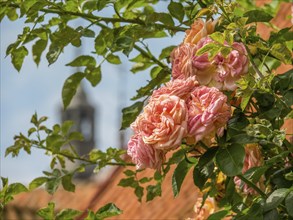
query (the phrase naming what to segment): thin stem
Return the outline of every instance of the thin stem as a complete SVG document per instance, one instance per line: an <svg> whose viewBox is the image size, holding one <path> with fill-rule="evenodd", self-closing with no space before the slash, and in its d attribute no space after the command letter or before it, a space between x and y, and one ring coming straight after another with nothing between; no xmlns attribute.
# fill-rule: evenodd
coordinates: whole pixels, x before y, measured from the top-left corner
<svg viewBox="0 0 293 220"><path fill-rule="evenodd" d="M135 44L134 43L134 48L138 51L143 55L147 57L152 60L161 67L164 68L168 68L167 66L155 57L150 53L147 52Z"/></svg>
<svg viewBox="0 0 293 220"><path fill-rule="evenodd" d="M146 26L145 22L144 21L137 18L135 19L127 19L122 17L116 18L104 17L98 16L91 14L86 14L78 12L73 12L64 10L60 11L52 9L46 9L44 8L39 10L46 13L62 15L68 15L75 16L83 18L92 22L92 20L108 22L114 23L118 23L122 22L123 23L127 23L138 24ZM184 31L188 29L186 28L176 26L172 26L158 23L154 23L153 25L164 29L175 31ZM11 3L7 6L15 8L19 8L21 7L17 4L13 4ZM3 1L0 5L7 5L7 3ZM149 24L147 25L151 25L153 24Z"/></svg>
<svg viewBox="0 0 293 220"><path fill-rule="evenodd" d="M85 158L66 154L61 152L58 152L57 154L73 160L77 160L89 163L89 164L93 164L94 165L98 163L99 162L89 160ZM135 164L131 163L114 162L107 162L106 165L119 166L135 166ZM45 146L40 146L34 145L33 147L44 150L48 151L52 153L53 153L53 151L44 147Z"/></svg>
<svg viewBox="0 0 293 220"><path fill-rule="evenodd" d="M265 77L264 76L257 67L255 63L248 47L246 47L248 46L244 44L247 51L248 55L250 59L251 64L256 73L258 74L261 79Z"/></svg>
<svg viewBox="0 0 293 220"><path fill-rule="evenodd" d="M255 191L259 193L259 195L260 195L264 198L266 199L267 197L265 193L252 182L247 179L242 175L238 175L236 176L240 179L250 187L254 189Z"/></svg>

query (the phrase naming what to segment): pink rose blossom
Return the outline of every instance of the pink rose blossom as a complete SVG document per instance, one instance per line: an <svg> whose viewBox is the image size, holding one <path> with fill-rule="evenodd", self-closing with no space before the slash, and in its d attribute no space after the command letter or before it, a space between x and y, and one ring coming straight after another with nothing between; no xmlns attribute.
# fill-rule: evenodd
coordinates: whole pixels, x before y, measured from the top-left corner
<svg viewBox="0 0 293 220"><path fill-rule="evenodd" d="M196 70L193 66L192 61L193 63L193 58L196 52L196 47L195 45L187 44L182 44L176 48L172 51L170 56L172 65L172 75L173 79L185 79L191 76L195 75Z"/></svg>
<svg viewBox="0 0 293 220"><path fill-rule="evenodd" d="M180 98L186 100L189 96L191 92L195 87L199 86L198 82L195 79L195 77L188 77L188 78L184 80L182 79L178 79L172 80L166 83L166 85L153 92L151 99L153 99L158 97L161 95L165 94L178 96Z"/></svg>
<svg viewBox="0 0 293 220"><path fill-rule="evenodd" d="M217 66L216 71L215 79L213 79L219 83L222 90L228 90L232 91L236 89L237 87L236 83L235 82L240 79L242 75L246 74L248 70L248 61L246 49L242 43L234 42L232 45L233 50L231 51L229 55L225 58L220 54L218 54L215 58L213 62Z"/></svg>
<svg viewBox="0 0 293 220"><path fill-rule="evenodd" d="M197 142L205 137L217 132L219 136L222 135L223 129L229 119L231 115L231 107L227 103L227 97L221 92L217 89L204 86L200 86L195 88L191 95L189 100L187 100L188 114L188 136L193 137L195 142Z"/></svg>
<svg viewBox="0 0 293 220"><path fill-rule="evenodd" d="M145 144L142 139L140 135L134 134L130 139L128 143L128 145L127 154L131 157L133 162L136 164L136 168L139 169L150 168L159 170L165 158L163 151L162 151L155 149L150 145Z"/></svg>
<svg viewBox="0 0 293 220"><path fill-rule="evenodd" d="M248 69L248 61L246 49L242 43L234 42L232 45L233 50L225 58L222 54L218 53L212 61L211 59L211 67L208 63L207 53L198 57L196 56L193 57L193 67L199 71L195 71L196 79L197 79L201 85L206 85L211 87L215 87L221 90L228 90L232 91L237 88L236 81L240 79L243 75L247 73ZM201 48L207 44L214 41L208 37L206 37L199 41L197 45L197 50ZM199 64L204 63L201 65Z"/></svg>
<svg viewBox="0 0 293 220"><path fill-rule="evenodd" d="M245 156L244 165L242 171L243 174L248 170L251 168L256 167L264 165L263 164L262 156L258 145L256 144L249 144L245 146ZM234 178L235 185L242 189L242 191L246 194L252 194L250 195L257 194L257 193L254 189L250 188L247 184L243 184L241 180L237 177ZM264 186L263 181L264 183L264 179L262 176L258 183L256 183L256 187L257 185L261 190Z"/></svg>
<svg viewBox="0 0 293 220"><path fill-rule="evenodd" d="M153 146L154 148L166 151L170 150L175 149L181 144L182 138L186 135L187 131L187 108L184 100L179 98L178 96L170 95L165 94L151 99L149 103L144 107L144 112L139 115L131 127L135 132L141 135L144 142L145 143Z"/></svg>

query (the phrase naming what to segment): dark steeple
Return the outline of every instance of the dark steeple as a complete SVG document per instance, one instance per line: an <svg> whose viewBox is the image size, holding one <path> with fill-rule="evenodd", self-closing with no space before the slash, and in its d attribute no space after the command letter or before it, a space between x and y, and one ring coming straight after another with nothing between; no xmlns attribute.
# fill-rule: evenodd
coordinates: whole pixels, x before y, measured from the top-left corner
<svg viewBox="0 0 293 220"><path fill-rule="evenodd" d="M62 121L70 120L74 122L74 126L73 131L77 131L82 133L84 137L84 141L77 141L73 143L75 147L78 154L83 155L87 154L94 148L95 144L95 109L88 100L86 93L82 84L78 88L76 93L71 102L68 108L64 111L62 111ZM75 178L80 180L84 180L90 177L93 172L93 168L88 168L85 172L77 174ZM72 164L73 168L77 165ZM78 161L74 162L78 163Z"/></svg>

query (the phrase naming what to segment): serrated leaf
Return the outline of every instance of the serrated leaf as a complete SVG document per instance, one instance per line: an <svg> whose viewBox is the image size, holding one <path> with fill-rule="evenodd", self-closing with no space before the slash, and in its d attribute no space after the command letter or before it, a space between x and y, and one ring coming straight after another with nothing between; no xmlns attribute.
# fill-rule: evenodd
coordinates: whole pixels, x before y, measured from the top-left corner
<svg viewBox="0 0 293 220"><path fill-rule="evenodd" d="M216 161L220 170L225 174L228 176L235 176L241 174L242 172L243 165L245 156L245 152L244 147L238 144L233 144L225 148L220 148L217 153L216 156Z"/></svg>
<svg viewBox="0 0 293 220"><path fill-rule="evenodd" d="M171 15L177 19L178 19L181 23L183 19L185 14L183 5L181 3L170 1L172 2L168 5L168 9Z"/></svg>
<svg viewBox="0 0 293 220"><path fill-rule="evenodd" d="M66 135L67 134L74 124L74 122L69 120L65 121L64 121L61 126L61 131L63 135Z"/></svg>
<svg viewBox="0 0 293 220"><path fill-rule="evenodd" d="M96 61L94 57L86 55L82 55L76 58L72 61L69 63L65 65L67 66L78 67L83 66L92 67L96 66Z"/></svg>
<svg viewBox="0 0 293 220"><path fill-rule="evenodd" d="M293 191L292 191L286 196L285 201L285 205L288 212L291 217L293 217Z"/></svg>
<svg viewBox="0 0 293 220"><path fill-rule="evenodd" d="M179 193L183 182L185 177L189 170L193 165L194 164L188 163L188 161L184 158L178 165L175 169L172 178L172 185L173 193L174 197L177 197Z"/></svg>
<svg viewBox="0 0 293 220"><path fill-rule="evenodd" d="M131 187L135 188L137 184L137 183L134 178L135 177L131 177L127 178L121 179L119 183L118 182L118 186L127 187Z"/></svg>
<svg viewBox="0 0 293 220"><path fill-rule="evenodd" d="M45 220L50 220L54 219L54 213L55 203L51 202L50 202L46 208L41 209L37 211L37 215L41 217Z"/></svg>
<svg viewBox="0 0 293 220"><path fill-rule="evenodd" d="M11 54L12 63L16 70L19 72L22 66L25 56L29 55L28 54L28 50L23 46L20 47L12 51Z"/></svg>
<svg viewBox="0 0 293 220"><path fill-rule="evenodd" d="M161 196L162 191L161 186L161 184L156 184L158 185L151 185L147 186L147 198L146 200L147 202L153 200L155 197L160 196Z"/></svg>
<svg viewBox="0 0 293 220"><path fill-rule="evenodd" d="M125 170L123 173L127 176L134 176L136 173L134 171L130 170Z"/></svg>
<svg viewBox="0 0 293 220"><path fill-rule="evenodd" d="M215 213L213 213L206 219L209 220L218 220L222 219L227 215L229 211L225 210L222 210Z"/></svg>
<svg viewBox="0 0 293 220"><path fill-rule="evenodd" d="M208 43L198 50L197 49L196 55L198 56L203 55L203 54L208 52L209 54L219 52L221 48L221 47L217 45L214 43ZM215 51L217 52L214 52Z"/></svg>
<svg viewBox="0 0 293 220"><path fill-rule="evenodd" d="M41 56L43 52L46 48L47 44L47 40L40 39L33 45L32 50L33 58L34 62L38 65L37 66L39 65Z"/></svg>
<svg viewBox="0 0 293 220"><path fill-rule="evenodd" d="M176 46L169 46L167 47L162 50L160 56L159 54L159 58L160 60L170 56L170 55L174 48L176 48Z"/></svg>
<svg viewBox="0 0 293 220"><path fill-rule="evenodd" d="M135 187L135 191L134 192L137 197L139 202L143 201L142 200L142 198L144 194L144 188L138 185Z"/></svg>
<svg viewBox="0 0 293 220"><path fill-rule="evenodd" d="M219 44L224 44L225 38L223 34L224 33L217 32L212 33L211 35L209 35L211 39L213 39L215 41L221 43Z"/></svg>
<svg viewBox="0 0 293 220"><path fill-rule="evenodd" d="M142 102L137 102L132 105L128 107L122 109L122 114L123 112L122 119L122 124L120 129L124 129L129 127L132 122L134 121L141 111L143 107L144 103Z"/></svg>
<svg viewBox="0 0 293 220"><path fill-rule="evenodd" d="M62 184L63 188L67 191L74 192L75 190L75 186L72 182L72 174L68 174L62 177Z"/></svg>
<svg viewBox="0 0 293 220"><path fill-rule="evenodd" d="M119 209L116 205L112 203L108 203L108 204L99 209L96 213L95 216L96 219L102 219L115 216L120 215L122 212L123 211Z"/></svg>
<svg viewBox="0 0 293 220"><path fill-rule="evenodd" d="M76 73L67 78L63 86L62 92L62 96L63 104L65 109L67 108L76 92L79 85L81 81L85 76L83 73L79 72Z"/></svg>
<svg viewBox="0 0 293 220"><path fill-rule="evenodd" d="M246 23L247 24L254 22L268 22L274 17L269 14L263 11L259 10L253 10L245 12L243 16L246 17L248 17L248 19Z"/></svg>
<svg viewBox="0 0 293 220"><path fill-rule="evenodd" d="M23 184L19 183L13 183L9 185L7 189L7 193L6 191L7 196L10 195L14 195L18 194L22 192L27 192L28 190Z"/></svg>
<svg viewBox="0 0 293 220"><path fill-rule="evenodd" d="M116 64L121 64L121 60L120 60L119 56L113 54L109 54L106 58L106 59L109 63Z"/></svg>
<svg viewBox="0 0 293 220"><path fill-rule="evenodd" d="M82 211L71 209L64 209L60 211L56 216L55 220L72 220L76 218L78 216L82 214Z"/></svg>
<svg viewBox="0 0 293 220"><path fill-rule="evenodd" d="M52 64L57 60L63 49L63 48L59 46L54 44L55 43L52 43L49 48L49 50L47 54L46 55L47 60L50 66Z"/></svg>
<svg viewBox="0 0 293 220"><path fill-rule="evenodd" d="M138 90L137 91L137 95L130 99L132 100L136 100L143 97L151 94L151 92L155 87L160 85L169 79L169 72L164 69L161 69L161 70L155 78L150 81L149 82L146 86L142 87Z"/></svg>
<svg viewBox="0 0 293 220"><path fill-rule="evenodd" d="M209 163L209 162L213 160L219 148L217 147L212 147L210 148L199 158L198 167L203 167Z"/></svg>
<svg viewBox="0 0 293 220"><path fill-rule="evenodd" d="M267 211L277 208L282 202L290 191L286 188L281 188L272 192L266 200L266 204L265 205L264 210Z"/></svg>
<svg viewBox="0 0 293 220"><path fill-rule="evenodd" d="M99 67L96 67L92 69L88 69L84 72L86 72L86 79L90 82L93 87L94 87L99 84L99 81L100 83L102 77L101 72L101 66L97 66Z"/></svg>
<svg viewBox="0 0 293 220"><path fill-rule="evenodd" d="M32 190L44 184L48 179L47 177L40 177L36 178L32 181L31 181L29 185L29 189Z"/></svg>

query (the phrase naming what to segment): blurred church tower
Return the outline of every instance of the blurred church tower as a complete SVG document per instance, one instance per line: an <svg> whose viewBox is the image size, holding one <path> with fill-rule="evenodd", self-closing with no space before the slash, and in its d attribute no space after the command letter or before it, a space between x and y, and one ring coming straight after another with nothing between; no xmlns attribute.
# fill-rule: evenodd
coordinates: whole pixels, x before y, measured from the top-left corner
<svg viewBox="0 0 293 220"><path fill-rule="evenodd" d="M65 120L70 120L74 122L74 127L73 125L72 131L77 131L83 134L85 140L81 141L76 141L72 143L75 148L77 152L80 156L88 154L92 150L94 149L95 145L95 109L88 99L86 93L82 84L78 88L76 93L71 102L69 106L65 111L62 108L61 113L61 118L62 122L67 121ZM85 172L78 173L73 177L77 180L88 180L92 176L94 167L87 166ZM76 160L75 163L68 164L69 167L76 168L80 161Z"/></svg>

